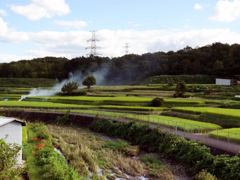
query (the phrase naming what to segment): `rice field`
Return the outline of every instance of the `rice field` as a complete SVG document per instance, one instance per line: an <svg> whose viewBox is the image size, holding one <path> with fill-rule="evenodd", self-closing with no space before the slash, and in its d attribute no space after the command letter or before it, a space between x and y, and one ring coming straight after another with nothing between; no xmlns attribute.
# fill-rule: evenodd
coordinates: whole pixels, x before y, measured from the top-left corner
<svg viewBox="0 0 240 180"><path fill-rule="evenodd" d="M73 103L81 104L81 102L96 102L101 103L101 102L106 104L107 102L116 103L145 103L150 104L153 98L145 97L126 96L120 97L101 97L81 96L69 96L65 97L59 96L39 96L37 97L28 97L23 101L38 101L46 99L47 101L64 100ZM181 104L185 106L188 105L198 105L200 106L205 104L205 101L194 100L188 99L164 99L164 102L167 104L176 104L181 105Z"/></svg>
<svg viewBox="0 0 240 180"><path fill-rule="evenodd" d="M153 123L161 125L175 129L177 125L178 129L178 130L182 130L188 132L200 133L204 133L211 130L217 129L221 129L222 127L218 125L212 123L202 122L195 121L186 119L173 117L158 115L145 115L128 113L116 112L112 112L97 110L72 110L70 111L75 113L92 114L100 116L98 117L106 116L114 118L120 117L121 118L134 119L138 121L147 122L153 122Z"/></svg>
<svg viewBox="0 0 240 180"><path fill-rule="evenodd" d="M85 105L67 104L56 103L48 102L35 102L19 101L0 101L0 106L4 107L11 107L15 108L20 107L29 107L46 108L68 108L72 107L82 108L96 108L96 106L89 105Z"/></svg>
<svg viewBox="0 0 240 180"><path fill-rule="evenodd" d="M234 109L220 108L204 107L175 107L171 109L174 111L178 111L190 113L194 113L198 114L205 113L210 114L223 116L240 117L240 110L238 109Z"/></svg>
<svg viewBox="0 0 240 180"><path fill-rule="evenodd" d="M58 108L67 109L71 108L78 109L76 108L83 109L109 109L116 110L135 111L163 111L168 109L169 108L161 107L150 107L132 106L123 106L105 105L96 106L94 105L85 105L67 104L62 103L44 102L37 102L19 101L0 101L0 106L5 107L11 107L16 108L20 107L22 108L27 107L32 108L30 107L37 108Z"/></svg>
<svg viewBox="0 0 240 180"><path fill-rule="evenodd" d="M209 133L209 137L216 138L221 139L219 140L229 141L231 143L239 143L240 145L240 128L229 128L231 129L226 129L219 131L213 131Z"/></svg>

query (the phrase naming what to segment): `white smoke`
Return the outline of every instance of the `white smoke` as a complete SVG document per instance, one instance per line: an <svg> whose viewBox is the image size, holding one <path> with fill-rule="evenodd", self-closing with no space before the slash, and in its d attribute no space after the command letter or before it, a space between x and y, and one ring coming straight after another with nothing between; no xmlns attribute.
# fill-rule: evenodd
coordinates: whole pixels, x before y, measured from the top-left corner
<svg viewBox="0 0 240 180"><path fill-rule="evenodd" d="M32 89L28 95L22 95L20 100L19 98L19 101L21 101L27 97L40 96L52 96L59 92L61 92L61 87L62 89L63 85L69 82L74 81L78 83L79 84L79 88L83 88L85 86L82 86L82 81L88 76L83 74L82 73L78 71L74 73L69 73L69 78L64 80L59 83L57 83L52 87L54 88L48 89L40 89L42 88L35 89L37 88ZM104 81L104 77L108 71L108 69L107 68L103 68L96 71L91 74L96 78L97 84L98 85L103 85Z"/></svg>

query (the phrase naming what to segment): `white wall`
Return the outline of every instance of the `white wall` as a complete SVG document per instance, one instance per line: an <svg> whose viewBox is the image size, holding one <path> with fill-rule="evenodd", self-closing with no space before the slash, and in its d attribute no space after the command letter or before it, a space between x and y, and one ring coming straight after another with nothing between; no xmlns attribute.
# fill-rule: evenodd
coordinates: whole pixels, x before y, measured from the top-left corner
<svg viewBox="0 0 240 180"><path fill-rule="evenodd" d="M8 136L6 140L5 141L5 142L10 143L17 143L17 144L22 146L22 124L18 122L14 121L12 122L11 122L5 125L1 126L0 127L0 139L5 138L6 134L8 134ZM17 160L20 165L22 158L22 151L21 149L20 154L17 159Z"/></svg>
<svg viewBox="0 0 240 180"><path fill-rule="evenodd" d="M231 79L216 79L216 85L231 85L230 80Z"/></svg>

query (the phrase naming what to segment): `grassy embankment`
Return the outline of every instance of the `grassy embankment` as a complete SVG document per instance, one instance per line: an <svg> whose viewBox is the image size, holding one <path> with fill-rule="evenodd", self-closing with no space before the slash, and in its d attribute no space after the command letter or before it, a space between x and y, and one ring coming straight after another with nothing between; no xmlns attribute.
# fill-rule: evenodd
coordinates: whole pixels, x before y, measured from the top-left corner
<svg viewBox="0 0 240 180"><path fill-rule="evenodd" d="M48 130L54 138L54 145L61 150L72 166L77 170L80 175L85 176L89 176L89 172L86 170L89 169L93 174L94 178L97 174L99 168L103 169L103 176L111 179L117 177L122 178L126 178L125 173L132 176L141 176L150 173L148 167L150 164L154 165L153 163L149 163L147 166L139 160L132 158L129 155L137 154L139 147L131 146L126 143L122 141L115 142L111 141L104 141L97 137L93 135L90 131L80 128L66 127L62 126L48 125ZM162 177L165 179L172 179L171 172L163 165L158 165L159 169L151 170L151 175L157 177ZM144 162L147 164L147 158ZM119 172L120 169L123 173Z"/></svg>
<svg viewBox="0 0 240 180"><path fill-rule="evenodd" d="M38 180L47 179L57 179L61 180L70 179L83 180L83 178L79 176L72 166L68 166L65 159L57 152L53 148L52 142L52 138L46 129L45 125L40 123L28 123L27 125L28 137L28 141L26 142L23 141L23 156L27 161L27 169L28 175L30 179Z"/></svg>
<svg viewBox="0 0 240 180"><path fill-rule="evenodd" d="M229 128L240 127L240 120L239 122L240 115L240 110L236 109L217 108L205 107L176 107L172 108L172 111L182 112L187 113L198 114L200 115L197 120L200 121L210 122L216 124L217 124L225 128Z"/></svg>

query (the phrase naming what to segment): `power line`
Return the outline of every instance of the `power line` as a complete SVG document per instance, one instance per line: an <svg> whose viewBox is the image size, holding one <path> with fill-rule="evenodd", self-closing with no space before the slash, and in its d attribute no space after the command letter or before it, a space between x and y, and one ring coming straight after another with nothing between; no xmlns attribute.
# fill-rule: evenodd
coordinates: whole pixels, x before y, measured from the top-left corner
<svg viewBox="0 0 240 180"><path fill-rule="evenodd" d="M124 45L125 49L125 55L129 54L129 46L130 48L129 43L125 43L125 47Z"/></svg>
<svg viewBox="0 0 240 180"><path fill-rule="evenodd" d="M92 41L91 42L91 46L84 48L86 49L90 49L90 53L86 55L91 56L92 54L93 57L98 55L102 55L96 52L97 47L98 48L101 48L97 46L96 45L96 41L100 41L99 40L95 38L95 35L96 31L90 31L92 34L92 38L87 41L88 42Z"/></svg>

